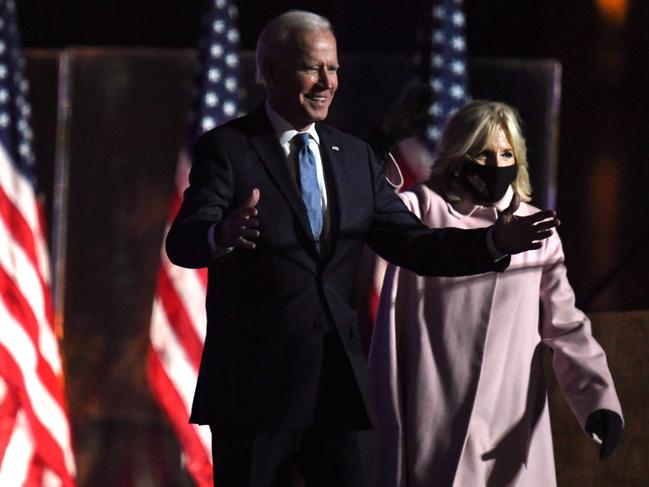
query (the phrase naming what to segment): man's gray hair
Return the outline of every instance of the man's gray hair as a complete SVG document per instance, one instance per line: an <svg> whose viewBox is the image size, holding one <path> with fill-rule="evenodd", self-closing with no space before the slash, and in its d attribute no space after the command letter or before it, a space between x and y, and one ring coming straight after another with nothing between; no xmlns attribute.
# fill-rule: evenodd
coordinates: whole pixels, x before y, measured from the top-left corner
<svg viewBox="0 0 649 487"><path fill-rule="evenodd" d="M265 67L282 53L284 48L295 32L310 32L324 30L333 31L331 24L328 19L312 12L300 10L290 10L273 19L264 27L259 36L256 49L256 81L263 85L264 84L264 73Z"/></svg>

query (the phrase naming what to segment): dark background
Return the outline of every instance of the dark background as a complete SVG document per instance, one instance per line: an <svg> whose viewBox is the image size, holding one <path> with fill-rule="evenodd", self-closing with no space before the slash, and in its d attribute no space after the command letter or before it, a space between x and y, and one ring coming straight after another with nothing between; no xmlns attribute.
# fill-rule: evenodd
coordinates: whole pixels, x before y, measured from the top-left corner
<svg viewBox="0 0 649 487"><path fill-rule="evenodd" d="M465 2L469 57L557 58L562 64L563 72L557 204L570 276L581 304L587 311L649 309L649 295L645 281L649 263L649 167L647 133L649 118L646 93L649 78L649 2L638 0L551 0L535 2L474 0ZM162 2L123 0L86 2L19 0L18 7L24 47L111 46L144 46L170 48L196 48L201 2L173 0ZM270 18L290 8L306 8L328 16L335 26L340 51L413 55L417 28L428 1L327 1L239 1L242 48L253 49L257 33ZM616 6L623 15L616 21L601 8L605 4ZM340 73L344 84L344 65Z"/></svg>

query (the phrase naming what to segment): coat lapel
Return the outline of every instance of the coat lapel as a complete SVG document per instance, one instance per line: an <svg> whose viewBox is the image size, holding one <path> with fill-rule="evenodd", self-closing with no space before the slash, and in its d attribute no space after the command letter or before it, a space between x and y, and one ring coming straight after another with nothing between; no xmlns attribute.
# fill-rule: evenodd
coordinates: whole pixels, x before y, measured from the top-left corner
<svg viewBox="0 0 649 487"><path fill-rule="evenodd" d="M250 143L258 154L261 161L267 169L269 176L279 189L299 221L311 249L317 257L318 253L313 240L307 213L297 186L290 171L284 154L262 106L254 115L256 119L254 123L261 129L250 137Z"/></svg>
<svg viewBox="0 0 649 487"><path fill-rule="evenodd" d="M335 247L340 225L341 191L344 184L344 155L343 148L332 133L328 130L326 125L318 125L317 129L320 140L320 148L326 181L327 189L329 224L329 228L326 241L323 250L323 258L326 259L331 255Z"/></svg>

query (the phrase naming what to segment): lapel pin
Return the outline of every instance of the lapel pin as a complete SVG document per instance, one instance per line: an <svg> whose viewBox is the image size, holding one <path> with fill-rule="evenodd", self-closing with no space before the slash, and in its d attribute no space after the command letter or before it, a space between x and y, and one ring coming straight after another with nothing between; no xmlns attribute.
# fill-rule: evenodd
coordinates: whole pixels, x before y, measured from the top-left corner
<svg viewBox="0 0 649 487"><path fill-rule="evenodd" d="M339 147L340 146L334 145L331 146L332 150L338 151L340 150Z"/></svg>

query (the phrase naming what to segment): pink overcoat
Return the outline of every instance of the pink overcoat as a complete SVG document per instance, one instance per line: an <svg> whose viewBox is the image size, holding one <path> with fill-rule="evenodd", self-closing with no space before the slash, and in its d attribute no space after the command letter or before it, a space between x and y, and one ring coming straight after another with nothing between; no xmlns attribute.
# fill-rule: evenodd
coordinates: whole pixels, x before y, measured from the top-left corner
<svg viewBox="0 0 649 487"><path fill-rule="evenodd" d="M545 487L556 485L550 426L541 357L541 345L551 348L553 367L564 396L583 428L589 414L602 407L622 414L603 349L592 336L589 319L575 307L574 294L568 282L560 238L555 232L540 249L512 256L509 268L504 272L457 278L424 278L390 265L387 271L369 358L369 371L375 406L375 425L379 439L378 484L387 487L454 487L506 486ZM496 208L450 204L424 185L401 195L408 206L430 227L474 228L488 226L497 220ZM523 202L516 214L523 216L539 210Z"/></svg>

